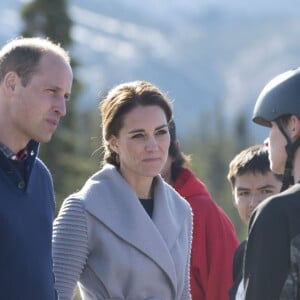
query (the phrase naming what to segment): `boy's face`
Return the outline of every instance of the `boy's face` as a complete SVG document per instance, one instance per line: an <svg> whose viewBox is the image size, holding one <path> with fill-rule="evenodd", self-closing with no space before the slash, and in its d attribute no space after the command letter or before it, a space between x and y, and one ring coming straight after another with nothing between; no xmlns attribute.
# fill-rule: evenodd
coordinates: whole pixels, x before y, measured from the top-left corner
<svg viewBox="0 0 300 300"><path fill-rule="evenodd" d="M282 182L277 179L271 171L264 174L260 173L254 173L250 172L245 174L241 176L237 176L236 179L235 186L232 192L233 192L234 204L237 209L241 219L244 223L248 225L251 213L255 209L258 204L268 197L274 194L279 193L281 188Z"/></svg>

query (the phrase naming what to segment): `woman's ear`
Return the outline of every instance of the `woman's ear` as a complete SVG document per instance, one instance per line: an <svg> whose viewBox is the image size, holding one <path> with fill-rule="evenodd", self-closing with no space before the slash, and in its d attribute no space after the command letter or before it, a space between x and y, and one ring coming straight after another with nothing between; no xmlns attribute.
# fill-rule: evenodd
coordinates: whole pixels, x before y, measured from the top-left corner
<svg viewBox="0 0 300 300"><path fill-rule="evenodd" d="M118 138L114 136L112 136L109 141L108 143L111 150L116 153L119 153L119 151Z"/></svg>

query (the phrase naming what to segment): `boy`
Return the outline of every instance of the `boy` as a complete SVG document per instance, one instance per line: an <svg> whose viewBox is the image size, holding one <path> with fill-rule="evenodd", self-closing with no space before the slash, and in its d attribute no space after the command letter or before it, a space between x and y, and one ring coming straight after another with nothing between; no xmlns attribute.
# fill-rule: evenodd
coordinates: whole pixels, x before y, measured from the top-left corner
<svg viewBox="0 0 300 300"><path fill-rule="evenodd" d="M229 165L229 172L227 177L231 185L233 200L242 221L248 226L251 213L264 199L279 192L282 185L281 176L273 173L270 169L270 167L267 148L263 145L254 145L242 151L236 155ZM243 285L241 284L242 276L242 269L244 253L246 244L246 240L240 244L235 253L233 264L233 277L234 283L230 291L230 299L241 299L241 294L243 290Z"/></svg>

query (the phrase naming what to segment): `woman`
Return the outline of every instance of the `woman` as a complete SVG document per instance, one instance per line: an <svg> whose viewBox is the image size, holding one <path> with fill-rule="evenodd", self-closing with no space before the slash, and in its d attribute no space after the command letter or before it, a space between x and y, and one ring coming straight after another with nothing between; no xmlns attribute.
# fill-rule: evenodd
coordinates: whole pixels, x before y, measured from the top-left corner
<svg viewBox="0 0 300 300"><path fill-rule="evenodd" d="M160 90L148 82L138 81L119 85L111 90L100 105L104 154L104 167L91 177L79 192L70 196L65 200L54 224L53 245L54 270L59 299L71 299L77 280L83 299L121 299L140 300L144 299L165 300L190 299L189 282L189 267L192 233L192 215L190 207L170 186L163 181L159 174L167 158L170 139L168 124L172 117L172 109L169 101Z"/></svg>
<svg viewBox="0 0 300 300"><path fill-rule="evenodd" d="M169 122L170 143L168 159L161 173L165 181L172 185L177 192L190 204L193 212L193 240L192 244L190 273L191 285L191 293L192 299L199 300L228 300L228 291L232 283L232 264L234 252L238 245L238 241L233 224L222 208L218 206L211 196L206 186L196 175L190 167L191 158L182 151L180 147L180 141L177 139L175 121Z"/></svg>

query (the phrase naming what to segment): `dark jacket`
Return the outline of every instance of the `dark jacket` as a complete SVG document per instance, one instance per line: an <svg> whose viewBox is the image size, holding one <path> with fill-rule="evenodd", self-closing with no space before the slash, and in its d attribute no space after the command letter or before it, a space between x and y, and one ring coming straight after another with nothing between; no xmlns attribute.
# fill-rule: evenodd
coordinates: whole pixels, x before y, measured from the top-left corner
<svg viewBox="0 0 300 300"><path fill-rule="evenodd" d="M245 300L291 300L300 299L299 288L300 248L300 185L299 183L283 192L271 197L260 204L256 209L250 219L249 235L246 250L244 275L245 295Z"/></svg>
<svg viewBox="0 0 300 300"><path fill-rule="evenodd" d="M233 264L233 284L229 292L230 298L230 300L235 300L237 291L243 277L243 262L246 245L246 240L239 245L239 246L236 250L234 255Z"/></svg>

